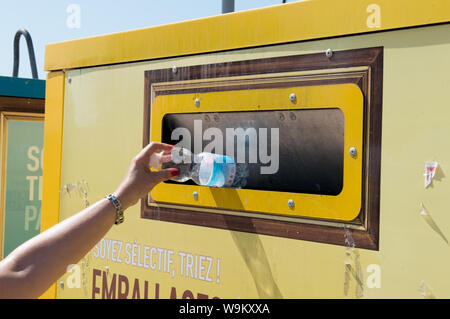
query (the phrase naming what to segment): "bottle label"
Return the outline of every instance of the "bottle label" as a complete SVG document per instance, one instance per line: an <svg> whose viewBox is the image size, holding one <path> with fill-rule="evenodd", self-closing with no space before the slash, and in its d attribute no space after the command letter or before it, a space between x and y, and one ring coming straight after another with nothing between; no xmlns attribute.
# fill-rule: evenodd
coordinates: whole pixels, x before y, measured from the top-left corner
<svg viewBox="0 0 450 319"><path fill-rule="evenodd" d="M211 156L206 157L206 165L212 165L212 172L211 176L209 180L204 186L221 187L226 187L231 186L234 180L236 173L236 164L233 158L227 156L216 154L207 154Z"/></svg>

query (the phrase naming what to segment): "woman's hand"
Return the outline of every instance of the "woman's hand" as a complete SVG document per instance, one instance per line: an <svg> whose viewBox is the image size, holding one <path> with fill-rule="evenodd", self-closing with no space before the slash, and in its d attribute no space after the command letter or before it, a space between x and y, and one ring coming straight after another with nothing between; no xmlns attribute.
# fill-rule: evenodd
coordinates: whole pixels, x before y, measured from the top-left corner
<svg viewBox="0 0 450 319"><path fill-rule="evenodd" d="M78 213L66 219L27 241L15 249L4 259L0 261L0 298L37 298L66 272L68 265L76 263L84 256L101 240L114 224L116 216L116 210L107 199L102 199ZM154 172L150 171L149 161L153 153L162 153L162 156L157 156L159 163L168 162L171 158L170 152L173 146L167 144L157 143L150 143L134 158L125 177L114 194L122 201L123 210L134 204L143 197L157 184L179 174L179 172L175 167Z"/></svg>
<svg viewBox="0 0 450 319"><path fill-rule="evenodd" d="M126 175L114 194L121 202L124 210L129 207L137 203L139 199L143 198L147 194L159 183L179 175L179 169L173 168L163 169L159 171L150 171L150 162L151 156L155 153L159 153L163 152L164 156L160 157L162 163L171 160L170 152L174 146L168 144L153 142L151 142L133 159Z"/></svg>

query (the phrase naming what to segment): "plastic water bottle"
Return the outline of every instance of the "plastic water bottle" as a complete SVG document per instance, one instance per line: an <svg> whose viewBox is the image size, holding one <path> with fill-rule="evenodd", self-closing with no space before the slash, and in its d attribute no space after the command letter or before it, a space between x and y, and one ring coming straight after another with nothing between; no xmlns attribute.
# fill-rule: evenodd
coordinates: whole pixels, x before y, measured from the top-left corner
<svg viewBox="0 0 450 319"><path fill-rule="evenodd" d="M172 161L162 165L162 168L179 168L180 174L171 180L179 182L184 182L190 179L199 185L203 186L240 188L245 186L248 175L248 169L246 164L236 163L234 159L228 156L204 152L199 154L194 154L185 148L174 147L172 151Z"/></svg>

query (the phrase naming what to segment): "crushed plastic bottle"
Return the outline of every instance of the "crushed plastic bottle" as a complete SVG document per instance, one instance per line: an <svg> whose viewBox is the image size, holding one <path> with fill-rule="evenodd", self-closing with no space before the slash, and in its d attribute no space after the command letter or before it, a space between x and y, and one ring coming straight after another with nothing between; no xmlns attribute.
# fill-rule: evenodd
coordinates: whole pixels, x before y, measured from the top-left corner
<svg viewBox="0 0 450 319"><path fill-rule="evenodd" d="M185 182L190 179L197 184L203 186L241 188L245 186L249 174L247 165L244 163L238 163L231 157L223 155L204 152L199 154L194 154L185 148L174 147L171 153L172 157L172 161L162 164L162 168L179 168L180 174L171 180L181 182ZM159 163L159 159L151 159L151 166L156 168L154 164ZM158 156L156 153L154 156Z"/></svg>

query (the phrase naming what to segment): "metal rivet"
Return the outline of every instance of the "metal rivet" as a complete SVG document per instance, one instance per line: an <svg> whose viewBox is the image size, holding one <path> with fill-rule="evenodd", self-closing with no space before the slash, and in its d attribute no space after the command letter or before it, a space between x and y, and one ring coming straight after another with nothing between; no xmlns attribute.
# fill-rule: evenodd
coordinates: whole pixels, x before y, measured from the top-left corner
<svg viewBox="0 0 450 319"><path fill-rule="evenodd" d="M195 100L195 106L197 106L197 108L200 104L200 100L198 98L196 99Z"/></svg>
<svg viewBox="0 0 450 319"><path fill-rule="evenodd" d="M296 94L292 93L291 95L290 93L289 99L291 102L295 102L296 100Z"/></svg>
<svg viewBox="0 0 450 319"><path fill-rule="evenodd" d="M64 283L62 280L60 283L60 287L63 288L64 288Z"/></svg>
<svg viewBox="0 0 450 319"><path fill-rule="evenodd" d="M175 66L172 67L172 72L175 73L177 73L177 67Z"/></svg>
<svg viewBox="0 0 450 319"><path fill-rule="evenodd" d="M198 193L197 192L193 192L193 196L194 200L197 200L198 198Z"/></svg>
<svg viewBox="0 0 450 319"><path fill-rule="evenodd" d="M295 204L293 200L291 199L289 200L288 201L288 207L292 209L293 207L294 209Z"/></svg>
<svg viewBox="0 0 450 319"><path fill-rule="evenodd" d="M333 56L333 52L331 48L330 48L326 50L326 56L327 58L331 58Z"/></svg>
<svg viewBox="0 0 450 319"><path fill-rule="evenodd" d="M68 77L68 83L70 84L72 81L71 77Z"/></svg>
<svg viewBox="0 0 450 319"><path fill-rule="evenodd" d="M357 151L355 147L351 147L349 151L349 153L352 157L356 157L357 153Z"/></svg>

